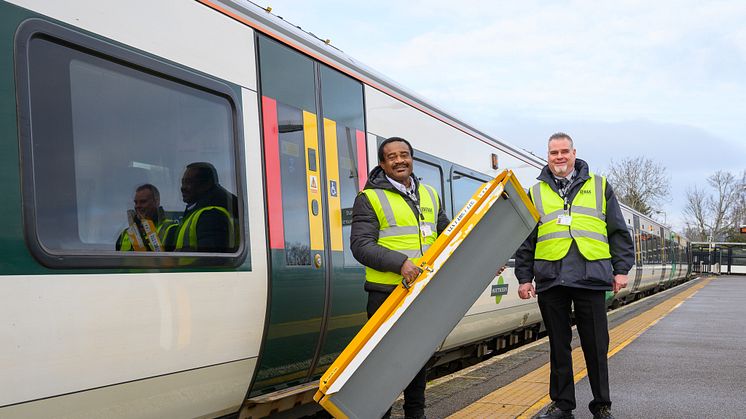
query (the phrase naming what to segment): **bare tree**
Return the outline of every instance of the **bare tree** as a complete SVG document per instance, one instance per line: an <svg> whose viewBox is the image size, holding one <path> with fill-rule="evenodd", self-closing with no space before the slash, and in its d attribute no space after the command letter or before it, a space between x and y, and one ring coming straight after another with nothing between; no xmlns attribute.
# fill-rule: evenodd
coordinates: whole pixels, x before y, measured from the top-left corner
<svg viewBox="0 0 746 419"><path fill-rule="evenodd" d="M618 198L621 202L646 215L650 216L660 205L663 199L670 195L670 180L667 174L666 168L650 159L641 157L625 158L617 162L611 160L607 177Z"/></svg>
<svg viewBox="0 0 746 419"><path fill-rule="evenodd" d="M740 234L740 228L742 225L746 225L746 170L744 170L739 181L737 181L734 187L735 191L734 203L730 212L727 218L726 228L727 232L726 235L727 241L736 242L746 242L746 234Z"/></svg>
<svg viewBox="0 0 746 419"><path fill-rule="evenodd" d="M710 217L710 213L708 208L707 201L711 198L706 193L704 189L695 186L687 190L686 195L686 205L683 212L686 217L685 225L686 223L685 233L690 240L697 241L701 241L708 240L711 228L708 223Z"/></svg>
<svg viewBox="0 0 746 419"><path fill-rule="evenodd" d="M746 171L739 179L730 172L718 171L706 180L714 194L707 193L707 191L698 187L690 188L686 194L687 202L683 212L686 218L686 232L689 238L695 240L712 240L716 241L739 240L736 230L746 215L746 190Z"/></svg>

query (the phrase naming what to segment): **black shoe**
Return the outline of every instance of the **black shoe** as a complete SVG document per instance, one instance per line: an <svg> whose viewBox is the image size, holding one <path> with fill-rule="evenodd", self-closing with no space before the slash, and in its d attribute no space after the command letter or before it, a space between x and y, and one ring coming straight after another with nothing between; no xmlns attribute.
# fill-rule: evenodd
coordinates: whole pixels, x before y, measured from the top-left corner
<svg viewBox="0 0 746 419"><path fill-rule="evenodd" d="M606 406L602 406L593 414L593 418L596 419L614 419L614 417L612 413L611 412L610 407Z"/></svg>
<svg viewBox="0 0 746 419"><path fill-rule="evenodd" d="M574 415L571 410L562 410L557 407L553 402L544 414L538 416L538 419L574 419Z"/></svg>

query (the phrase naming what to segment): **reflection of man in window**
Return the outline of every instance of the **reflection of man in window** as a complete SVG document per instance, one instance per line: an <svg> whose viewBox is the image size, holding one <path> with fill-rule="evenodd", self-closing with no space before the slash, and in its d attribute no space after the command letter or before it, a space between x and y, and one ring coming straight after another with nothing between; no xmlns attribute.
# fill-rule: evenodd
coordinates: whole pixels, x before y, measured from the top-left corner
<svg viewBox="0 0 746 419"><path fill-rule="evenodd" d="M165 213L163 209L160 205L160 194L158 189L152 184L144 184L136 188L134 199L134 207L136 215L142 220L151 220L156 228L158 238L161 244L165 244L168 241L173 241L168 235L173 235L176 231L176 223L171 220L166 219ZM120 234L116 244L116 250L123 251L132 251L133 247L128 232L127 228Z"/></svg>
<svg viewBox="0 0 746 419"><path fill-rule="evenodd" d="M175 247L175 251L214 252L231 252L237 248L237 240L235 228L238 211L237 197L219 185L217 171L212 164L204 162L196 162L188 165L182 177L181 189L183 201L187 204L177 236Z"/></svg>

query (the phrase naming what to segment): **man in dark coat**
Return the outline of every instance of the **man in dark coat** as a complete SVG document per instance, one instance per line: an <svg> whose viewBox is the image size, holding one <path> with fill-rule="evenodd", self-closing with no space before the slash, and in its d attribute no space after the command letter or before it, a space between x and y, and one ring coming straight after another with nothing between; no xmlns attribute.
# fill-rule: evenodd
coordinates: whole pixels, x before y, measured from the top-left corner
<svg viewBox="0 0 746 419"><path fill-rule="evenodd" d="M574 418L572 411L576 407L571 352L571 306L573 308L594 398L589 407L595 418L611 418L607 358L609 339L605 299L606 291L612 290L616 293L627 285L627 274L634 263L634 246L618 202L610 185L601 177L590 173L586 162L576 158L572 140L566 133L556 133L550 137L548 144L548 162L537 179L541 181L531 189L532 198L542 216L540 223L517 251L515 273L519 283L519 297L526 300L538 294L538 302L550 341L550 396L553 402L542 418ZM579 203L598 202L598 210ZM562 244L547 245L550 241L560 239ZM542 243L542 249L537 251L537 243Z"/></svg>
<svg viewBox="0 0 746 419"><path fill-rule="evenodd" d="M365 193L360 193L356 198L353 208L353 218L351 228L350 244L353 255L360 263L382 273L396 273L408 283L414 281L420 273L419 269L406 254L383 246L379 243L379 234L381 227L376 211ZM392 192L403 198L409 208L403 207L405 211L411 211L418 220L423 219L420 210L422 201L420 184L416 176L412 174L413 160L413 150L408 141L398 137L390 137L379 146L378 153L379 165L370 172L365 189L378 189ZM424 366L404 391L404 409L406 418L424 418L426 371ZM396 284L387 284L372 282L367 278L364 289L368 292L367 314L370 318L395 288ZM438 211L436 216L438 236L448 225L449 221L436 194ZM390 417L391 409L383 417Z"/></svg>
<svg viewBox="0 0 746 419"><path fill-rule="evenodd" d="M236 250L238 241L236 228L238 215L238 198L219 184L217 172L212 164L204 162L197 162L188 165L182 178L181 192L183 200L187 205L183 215L175 246L175 251L214 252L231 252ZM192 236L192 231L196 231L196 237ZM191 224L196 224L196 228Z"/></svg>

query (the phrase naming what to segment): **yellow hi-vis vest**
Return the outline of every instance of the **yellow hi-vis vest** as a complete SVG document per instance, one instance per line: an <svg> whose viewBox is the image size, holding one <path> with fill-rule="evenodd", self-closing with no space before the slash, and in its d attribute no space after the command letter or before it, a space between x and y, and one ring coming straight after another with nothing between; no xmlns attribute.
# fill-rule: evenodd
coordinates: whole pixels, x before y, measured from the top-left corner
<svg viewBox="0 0 746 419"><path fill-rule="evenodd" d="M161 243L165 245L166 240L170 233L172 229L176 228L179 224L175 221L166 219L156 226L158 237ZM120 244L120 251L132 251L133 247L129 237L127 229L126 229L121 233Z"/></svg>
<svg viewBox="0 0 746 419"><path fill-rule="evenodd" d="M209 210L217 210L227 218L229 231L227 249L235 249L236 245L235 228L233 218L227 209L219 206L207 206L197 210L191 214L181 222L176 241L175 250L179 251L198 250L197 224L202 213Z"/></svg>
<svg viewBox="0 0 746 419"><path fill-rule="evenodd" d="M403 196L396 192L380 189L366 189L362 191L368 198L377 216L379 224L379 237L377 243L384 247L404 254L415 263L437 238L437 215L439 211L439 204L437 192L431 187L420 183L418 189L421 218L419 221ZM401 282L402 277L399 272L382 272L366 266L366 280L370 282L389 285L395 285ZM430 235L423 236L420 225L430 229Z"/></svg>
<svg viewBox="0 0 746 419"><path fill-rule="evenodd" d="M605 197L606 179L602 176L595 175L591 173L589 178L582 186L569 206L567 212L572 218L569 226L558 225L558 217L565 213L564 206L564 201L546 182L542 181L534 185L530 191L531 197L541 217L539 222L537 242L535 252L535 259L555 261L561 259L566 255L574 239L583 257L588 260L608 259L611 257L608 242L606 221L606 201Z"/></svg>

